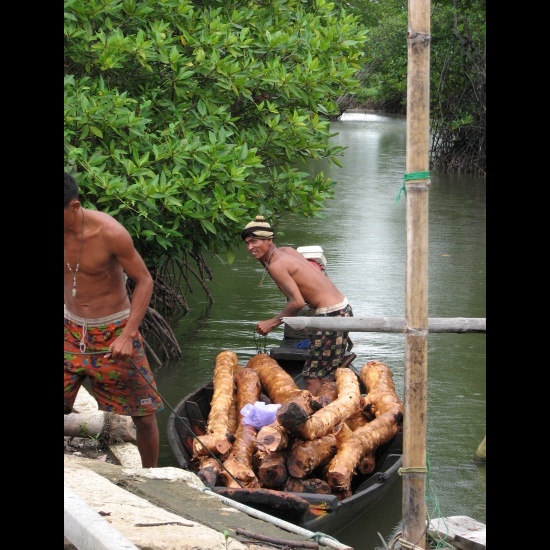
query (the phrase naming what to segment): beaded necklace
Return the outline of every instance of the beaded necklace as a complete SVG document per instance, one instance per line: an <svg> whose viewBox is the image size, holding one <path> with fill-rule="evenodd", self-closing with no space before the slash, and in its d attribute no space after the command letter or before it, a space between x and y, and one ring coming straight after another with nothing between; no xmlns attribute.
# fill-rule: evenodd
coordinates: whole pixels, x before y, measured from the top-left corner
<svg viewBox="0 0 550 550"><path fill-rule="evenodd" d="M268 267L271 257L276 249L276 247L274 247L269 255L265 265L265 269L262 276L259 286L263 286L263 281L268 271Z"/></svg>
<svg viewBox="0 0 550 550"><path fill-rule="evenodd" d="M76 287L76 276L78 272L80 266L80 262L83 245L84 233L84 211L81 207L82 215L82 231L80 247L77 261L74 272L73 271L64 251L64 255L68 269L73 276L73 280L72 297L76 297L77 292Z"/></svg>

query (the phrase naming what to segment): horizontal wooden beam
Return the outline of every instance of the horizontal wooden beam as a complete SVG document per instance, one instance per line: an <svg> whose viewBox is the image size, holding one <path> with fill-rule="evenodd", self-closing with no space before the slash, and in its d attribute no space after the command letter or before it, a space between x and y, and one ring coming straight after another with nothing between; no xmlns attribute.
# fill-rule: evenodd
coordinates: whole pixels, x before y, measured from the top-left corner
<svg viewBox="0 0 550 550"><path fill-rule="evenodd" d="M414 332L415 327L405 328L405 317L368 316L364 317L328 317L299 316L295 317L282 317L283 322L289 325L292 329L300 331L315 330L333 330L351 332ZM428 332L439 333L486 333L486 318L473 318L455 317L453 318L428 318Z"/></svg>

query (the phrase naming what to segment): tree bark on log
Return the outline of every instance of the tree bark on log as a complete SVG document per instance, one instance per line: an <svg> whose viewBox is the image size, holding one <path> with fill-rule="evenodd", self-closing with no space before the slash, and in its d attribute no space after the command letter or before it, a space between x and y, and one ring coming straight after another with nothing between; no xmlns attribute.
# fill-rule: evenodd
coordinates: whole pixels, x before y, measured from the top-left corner
<svg viewBox="0 0 550 550"><path fill-rule="evenodd" d="M242 489L223 487L216 487L215 492L221 495L232 499L238 502L249 505L250 504L265 505L281 512L296 512L298 517L302 515L309 509L309 505L308 501L300 497L291 494L269 489L257 488L242 488Z"/></svg>
<svg viewBox="0 0 550 550"><path fill-rule="evenodd" d="M243 424L244 419L240 412L245 405L254 403L258 400L261 390L258 374L253 370L246 367L236 371L235 382L237 389L237 408L239 412L239 422L232 448L227 459L223 463L224 468L220 473L220 478L227 487L241 487L250 488L261 487L252 466L252 457L256 449L256 441L257 431L253 426Z"/></svg>
<svg viewBox="0 0 550 550"><path fill-rule="evenodd" d="M332 381L325 381L319 388L316 393L315 396L316 401L319 403L320 407L323 407L334 401L337 397L338 393L336 383Z"/></svg>
<svg viewBox="0 0 550 550"><path fill-rule="evenodd" d="M84 413L71 413L64 416L64 435L71 437L95 437L99 435L106 443L131 442L136 442L136 429L131 417L103 411L95 411Z"/></svg>
<svg viewBox="0 0 550 550"><path fill-rule="evenodd" d="M368 418L362 413L361 406L362 400L364 396L360 397L359 407L360 407L358 411L352 415L347 419L346 418L345 424L353 431L358 428L363 426L369 422L373 418Z"/></svg>
<svg viewBox="0 0 550 550"><path fill-rule="evenodd" d="M266 354L260 353L251 358L247 363L247 367L252 369L257 372L262 386L264 388L272 403L278 404L282 404L295 397L302 397L304 393L310 398L313 396L306 390L301 390L296 384L294 380L277 362L277 361Z"/></svg>
<svg viewBox="0 0 550 550"><path fill-rule="evenodd" d="M206 485L211 488L217 485L217 483L222 467L221 463L216 459L210 456L205 456L200 458L200 465L198 470L197 475L202 482Z"/></svg>
<svg viewBox="0 0 550 550"><path fill-rule="evenodd" d="M257 477L262 487L273 489L280 489L286 481L288 475L285 457L285 453L278 451L268 453L257 451L253 460L256 465Z"/></svg>
<svg viewBox="0 0 550 550"><path fill-rule="evenodd" d="M213 377L213 395L207 423L206 434L200 437L200 443L196 438L193 442L193 456L198 457L211 453L215 455L224 455L231 447L231 443L227 437L229 416L232 401L234 397L234 372L238 366L238 357L233 351L223 351L217 354Z"/></svg>
<svg viewBox="0 0 550 550"><path fill-rule="evenodd" d="M284 489L286 491L301 493L324 494L328 495L333 494L329 485L325 480L318 478L313 478L301 479L288 476Z"/></svg>
<svg viewBox="0 0 550 550"><path fill-rule="evenodd" d="M333 492L345 498L351 495L351 480L358 466L366 455L394 437L402 428L403 405L395 393L391 370L383 362L371 361L364 364L359 377L369 392L360 399L368 401L370 410L375 412L376 418L364 426L358 428L352 432L345 423L336 435L338 449L327 470L327 480Z"/></svg>
<svg viewBox="0 0 550 550"><path fill-rule="evenodd" d="M354 371L348 368L337 368L335 371L335 376L338 395L336 400L314 413L298 430L298 434L302 439L311 440L327 434L336 427L337 424L344 421L358 410L360 397L360 389L358 380Z"/></svg>
<svg viewBox="0 0 550 550"><path fill-rule="evenodd" d="M252 456L255 450L256 430L253 426L245 425L240 424L235 435L235 441L227 459L223 463L223 468L219 476L221 481L226 487L239 488L259 488L260 484L252 467Z"/></svg>
<svg viewBox="0 0 550 550"><path fill-rule="evenodd" d="M290 475L296 478L304 478L310 475L318 466L322 466L330 461L336 453L337 448L336 443L336 437L331 433L316 439L307 441L297 440L293 443L287 457L287 468Z"/></svg>
<svg viewBox="0 0 550 550"><path fill-rule="evenodd" d="M256 437L257 447L260 451L267 452L273 452L278 451L287 447L289 440L289 436L287 431L276 419L272 424L261 427Z"/></svg>

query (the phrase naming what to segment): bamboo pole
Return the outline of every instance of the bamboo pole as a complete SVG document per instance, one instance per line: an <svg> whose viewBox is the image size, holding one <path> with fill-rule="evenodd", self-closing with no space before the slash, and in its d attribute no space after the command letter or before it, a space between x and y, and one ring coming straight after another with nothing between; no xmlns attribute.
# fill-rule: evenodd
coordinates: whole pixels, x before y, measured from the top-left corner
<svg viewBox="0 0 550 550"><path fill-rule="evenodd" d="M428 289L428 229L429 175L430 23L430 0L408 0L408 30L407 35L408 55L407 88L406 168L405 179L406 209L406 272L405 295L405 350L403 449L403 465L400 471L403 479L402 515L402 539L408 548L426 548L426 501L425 496L427 469L426 464L427 414Z"/></svg>
<svg viewBox="0 0 550 550"><path fill-rule="evenodd" d="M299 316L297 317L283 317L282 320L294 330L307 332L313 330L331 330L351 332L406 332L405 317L368 316L360 317L323 317ZM440 333L486 333L486 318L471 318L457 317L455 318L428 318L428 331Z"/></svg>

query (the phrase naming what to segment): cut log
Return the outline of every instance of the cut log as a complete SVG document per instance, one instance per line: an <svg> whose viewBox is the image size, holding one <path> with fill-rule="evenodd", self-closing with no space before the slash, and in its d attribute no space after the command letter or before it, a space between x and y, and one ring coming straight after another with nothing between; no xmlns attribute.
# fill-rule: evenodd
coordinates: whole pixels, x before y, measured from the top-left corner
<svg viewBox="0 0 550 550"><path fill-rule="evenodd" d="M268 453L257 451L256 453L254 462L256 466L257 477L262 487L273 489L278 489L282 487L286 481L288 474L285 459L285 455L283 452L279 451Z"/></svg>
<svg viewBox="0 0 550 550"><path fill-rule="evenodd" d="M136 442L136 429L131 417L102 411L98 411L83 413L71 413L64 416L64 435L71 437L95 437L100 436L105 443Z"/></svg>
<svg viewBox="0 0 550 550"><path fill-rule="evenodd" d="M193 441L193 455L197 457L211 453L215 455L224 455L231 447L231 442L227 435L229 433L228 426L231 404L234 397L234 372L238 366L238 359L235 353L231 351L223 351L217 354L213 377L213 395L207 423L207 430L205 435Z"/></svg>
<svg viewBox="0 0 550 550"><path fill-rule="evenodd" d="M385 413L392 413L396 416L396 420L401 425L403 410L403 404L396 394L392 373L388 366L379 361L369 361L362 368L360 374L360 378L368 392L365 396L361 397L360 407L364 415L369 419L380 416Z"/></svg>
<svg viewBox="0 0 550 550"><path fill-rule="evenodd" d="M261 427L257 435L256 442L258 450L265 452L274 452L286 448L288 444L289 438L287 430L276 420L272 424Z"/></svg>
<svg viewBox="0 0 550 550"><path fill-rule="evenodd" d="M336 434L338 451L329 464L326 477L333 493L337 494L341 499L351 495L351 480L358 466L367 454L374 451L381 445L392 439L402 428L403 405L395 393L391 370L383 363L376 361L369 361L363 367L359 376L369 392L366 397L372 411L376 411L377 417L366 425L358 428L352 432L347 425L343 425L341 430Z"/></svg>
<svg viewBox="0 0 550 550"><path fill-rule="evenodd" d="M284 487L285 491L300 493L324 494L328 495L332 493L329 485L325 480L318 478L314 478L300 479L289 476L288 477Z"/></svg>
<svg viewBox="0 0 550 550"><path fill-rule="evenodd" d="M220 461L215 458L209 456L205 456L200 458L200 465L198 470L197 475L202 482L206 485L211 488L217 485L219 475L222 469Z"/></svg>
<svg viewBox="0 0 550 550"><path fill-rule="evenodd" d="M269 489L241 489L222 487L216 487L214 490L216 493L246 505L263 505L270 509L283 513L293 512L297 515L294 517L299 517L309 510L309 503L305 499L291 494Z"/></svg>
<svg viewBox="0 0 550 550"><path fill-rule="evenodd" d="M293 433L297 432L300 427L307 421L314 412L308 401L302 398L302 396L298 396L287 401L278 409L276 414L277 420L288 432Z"/></svg>
<svg viewBox="0 0 550 550"><path fill-rule="evenodd" d="M292 398L306 394L311 398L311 394L305 390L301 390L296 384L293 378L272 358L266 354L260 353L251 358L247 363L247 367L252 369L257 372L261 384L272 403L278 404L282 404Z"/></svg>
<svg viewBox="0 0 550 550"><path fill-rule="evenodd" d="M293 444L288 454L287 461L287 469L291 476L302 479L310 475L316 468L329 462L336 453L336 437L332 434L328 434L317 439L308 441L296 440Z"/></svg>
<svg viewBox="0 0 550 550"><path fill-rule="evenodd" d="M359 382L355 372L348 368L337 368L335 371L335 376L338 393L336 400L316 412L298 429L298 433L301 438L307 440L312 440L327 434L335 429L336 425L344 421L359 410L360 392Z"/></svg>
<svg viewBox="0 0 550 550"><path fill-rule="evenodd" d="M323 407L334 401L337 397L338 393L335 381L325 381L319 388L316 393L315 396L316 401Z"/></svg>
<svg viewBox="0 0 550 550"><path fill-rule="evenodd" d="M225 486L235 488L241 487L246 488L259 488L260 484L252 467L252 456L255 450L256 430L253 426L245 425L241 424L237 430L232 448L227 459L223 463L223 468L219 475L220 479Z"/></svg>
<svg viewBox="0 0 550 550"><path fill-rule="evenodd" d="M394 437L401 429L396 423L393 415L386 413L354 431L348 441L340 447L330 463L327 475L327 480L333 492L338 493L344 492L349 496L352 477L363 457Z"/></svg>
<svg viewBox="0 0 550 550"><path fill-rule="evenodd" d="M376 466L375 453L374 451L368 451L362 458L359 463L357 467L357 471L362 474L368 474L373 472Z"/></svg>
<svg viewBox="0 0 550 550"><path fill-rule="evenodd" d="M252 426L242 424L243 416L239 413L239 422L232 448L227 459L223 463L224 468L220 473L220 478L227 487L241 487L250 488L261 487L252 466L252 457L256 450L256 442L257 430ZM260 395L261 388L258 375L253 369L243 368L236 371L235 382L237 389L237 408L240 412L245 405L255 403Z"/></svg>

